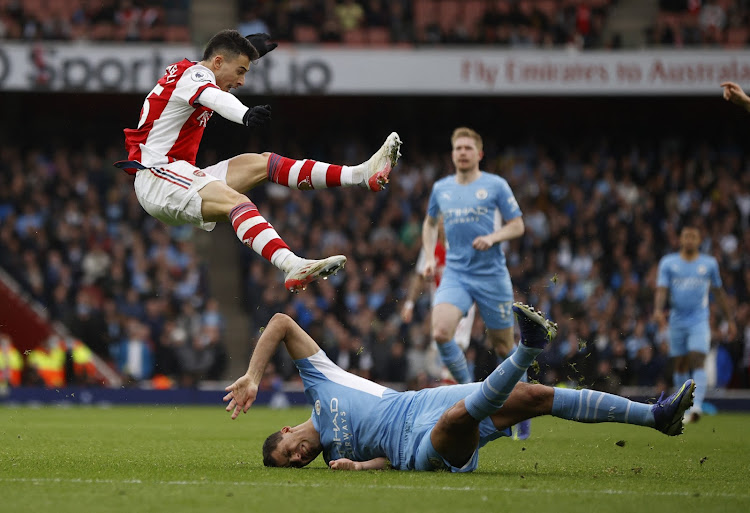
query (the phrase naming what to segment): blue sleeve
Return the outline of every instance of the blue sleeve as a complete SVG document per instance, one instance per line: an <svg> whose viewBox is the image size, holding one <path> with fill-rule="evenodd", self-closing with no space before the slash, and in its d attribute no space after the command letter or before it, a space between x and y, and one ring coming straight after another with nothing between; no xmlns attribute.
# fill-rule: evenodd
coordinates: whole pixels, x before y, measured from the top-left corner
<svg viewBox="0 0 750 513"><path fill-rule="evenodd" d="M722 282L720 274L717 260L714 258L712 258L711 273L711 279L712 287L717 288L722 287Z"/></svg>
<svg viewBox="0 0 750 513"><path fill-rule="evenodd" d="M522 213L517 201L507 181L503 179L500 184L498 197L497 198L498 203L497 206L501 213L504 221L508 221L515 218L520 217Z"/></svg>
<svg viewBox="0 0 750 513"><path fill-rule="evenodd" d="M436 186L438 184L434 184L432 189L429 200L427 212L427 216L437 219L440 214L440 209L439 205L437 201Z"/></svg>
<svg viewBox="0 0 750 513"><path fill-rule="evenodd" d="M657 287L669 287L669 277L667 268L666 263L666 258L662 258L659 263L658 268L657 283Z"/></svg>

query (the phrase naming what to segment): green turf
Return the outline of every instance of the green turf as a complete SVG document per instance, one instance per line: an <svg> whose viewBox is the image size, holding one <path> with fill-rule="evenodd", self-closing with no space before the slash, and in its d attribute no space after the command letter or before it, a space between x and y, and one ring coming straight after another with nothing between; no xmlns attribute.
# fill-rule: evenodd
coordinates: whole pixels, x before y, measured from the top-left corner
<svg viewBox="0 0 750 513"><path fill-rule="evenodd" d="M319 460L306 469L264 469L260 460L260 446L266 435L281 425L306 420L308 409L279 411L257 408L233 422L218 404L215 408L192 407L40 408L0 408L0 511L54 513L100 511L144 512L185 511L255 512L344 511L472 511L586 512L655 511L659 513L695 511L750 512L750 441L747 436L750 415L726 414L702 419L700 423L688 426L685 435L671 439L651 429L609 424L587 425L546 418L533 421L533 438L522 443L501 438L482 450L478 472L461 475L388 471L338 473L327 470Z"/></svg>

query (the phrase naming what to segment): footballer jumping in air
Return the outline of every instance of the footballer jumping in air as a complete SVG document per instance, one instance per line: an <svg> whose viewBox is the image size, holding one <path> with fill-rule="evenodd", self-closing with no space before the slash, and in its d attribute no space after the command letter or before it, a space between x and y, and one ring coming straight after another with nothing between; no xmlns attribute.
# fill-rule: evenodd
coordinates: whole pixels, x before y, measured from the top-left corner
<svg viewBox="0 0 750 513"><path fill-rule="evenodd" d="M375 191L382 190L399 156L400 138L395 132L389 135L382 147L366 162L353 166L334 165L310 160L295 160L272 153L243 154L202 169L195 167L196 157L204 129L214 112L231 121L250 127L261 127L270 121L270 105L247 107L228 91L242 86L251 63L276 48L277 44L269 42L268 34L256 34L245 37L235 30L224 30L213 36L206 47L201 62L193 62L186 59L168 66L164 75L145 99L137 128L124 130L129 160L114 164L135 176L134 187L139 203L152 216L170 225L192 224L210 232L219 221L230 221L239 240L285 273L285 287L294 293L313 280L336 272L346 263L346 257L338 255L319 260L308 260L294 254L273 228L261 215L255 205L244 193L268 180L295 189L313 189L343 186L361 186Z"/></svg>

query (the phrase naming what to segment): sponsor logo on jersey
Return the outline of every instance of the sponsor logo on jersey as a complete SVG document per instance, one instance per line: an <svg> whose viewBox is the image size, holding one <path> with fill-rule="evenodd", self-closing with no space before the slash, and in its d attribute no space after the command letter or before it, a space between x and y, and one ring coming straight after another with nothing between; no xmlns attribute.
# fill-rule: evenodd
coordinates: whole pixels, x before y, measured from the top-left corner
<svg viewBox="0 0 750 513"><path fill-rule="evenodd" d="M197 118L197 120L200 126L206 127L208 121L211 117L213 112L211 111L204 111L204 112L200 114Z"/></svg>
<svg viewBox="0 0 750 513"><path fill-rule="evenodd" d="M476 191L475 196L478 200L482 200L487 199L488 195L488 193L486 189L481 188Z"/></svg>

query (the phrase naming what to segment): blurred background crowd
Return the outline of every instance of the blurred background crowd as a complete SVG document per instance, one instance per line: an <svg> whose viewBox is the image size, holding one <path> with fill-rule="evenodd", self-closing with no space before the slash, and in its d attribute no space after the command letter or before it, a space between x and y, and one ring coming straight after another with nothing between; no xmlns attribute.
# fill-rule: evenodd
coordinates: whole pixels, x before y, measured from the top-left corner
<svg viewBox="0 0 750 513"><path fill-rule="evenodd" d="M567 47L593 49L602 48L618 48L623 44L618 30L604 30L618 4L617 0L288 0L282 2L267 0L242 0L237 3L235 17L239 21L238 30L248 33L266 32L283 42L359 45L396 45L477 44L521 48ZM171 0L160 2L149 0L1 0L0 5L0 39L33 40L155 41L186 42L191 41L190 20L187 14L191 0ZM646 46L687 47L747 47L750 31L750 2L746 0L659 0L646 0L646 10L655 12L655 19L643 26L643 40Z"/></svg>
<svg viewBox="0 0 750 513"><path fill-rule="evenodd" d="M197 251L193 227L168 228L147 215L135 200L131 177L110 166L123 155L118 137L82 146L63 139L42 144L0 143L0 265L91 350L134 381L165 375L174 383L190 387L199 380L226 378L225 322L218 296L242 305L249 325L247 339L255 337L276 311L290 314L341 367L376 380L416 388L431 386L443 377L430 346L428 293L417 300L414 321L404 325L399 315L421 244L420 230L433 182L451 171L449 132L441 127L404 134L404 154L386 192L376 194L355 188L299 192L271 184L255 189L249 195L293 250L310 259L340 253L350 258L344 271L293 296L283 288L283 275L236 241L232 232L206 234L213 243L223 237L229 244ZM672 378L666 351L666 334L651 320L657 264L661 256L676 249L678 224L685 214L699 214L704 236L702 250L717 258L740 332L736 340L726 340L722 315L713 307L711 376L718 387L748 387L750 356L750 163L736 143L687 134L654 138L629 131L603 135L594 131L503 140L485 131L484 170L506 177L524 213L526 234L504 247L517 299L535 304L560 324L560 335L532 373L533 380L616 390L622 385L668 387ZM286 155L343 163L364 162L381 141L343 129L315 137L286 138L271 149ZM238 290L220 291L213 288L207 272L221 246L239 254L240 268L229 270ZM478 380L496 365L485 343L483 322L476 320L467 357ZM269 372L268 384L296 378L295 368L280 350ZM207 165L219 159L209 140L197 163ZM380 127L383 134L399 126Z"/></svg>

